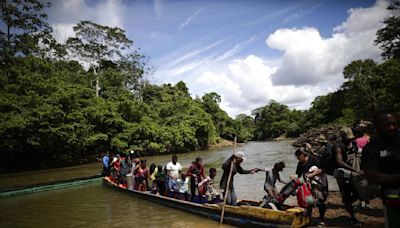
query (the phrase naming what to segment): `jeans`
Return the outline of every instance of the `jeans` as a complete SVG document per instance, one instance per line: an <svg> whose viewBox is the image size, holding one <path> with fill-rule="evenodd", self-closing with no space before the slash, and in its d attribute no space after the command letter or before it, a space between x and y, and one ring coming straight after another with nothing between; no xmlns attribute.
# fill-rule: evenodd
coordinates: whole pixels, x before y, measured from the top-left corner
<svg viewBox="0 0 400 228"><path fill-rule="evenodd" d="M238 205L237 204L237 199L236 194L234 189L230 189L232 190L228 190L227 201L226 199L226 204L234 206ZM223 190L223 195L225 198L225 193L223 189L222 192Z"/></svg>

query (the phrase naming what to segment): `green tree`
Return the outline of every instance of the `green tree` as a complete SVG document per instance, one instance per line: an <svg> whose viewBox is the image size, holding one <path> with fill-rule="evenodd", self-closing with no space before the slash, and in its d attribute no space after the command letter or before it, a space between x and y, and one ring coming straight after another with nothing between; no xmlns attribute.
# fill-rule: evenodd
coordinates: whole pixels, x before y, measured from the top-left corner
<svg viewBox="0 0 400 228"><path fill-rule="evenodd" d="M127 38L125 34L125 31L117 27L110 27L97 24L90 21L81 21L74 27L75 37L69 37L66 43L72 54L74 56L83 62L89 64L89 68L92 69L95 76L95 81L96 97L99 97L100 93L100 82L98 74L100 74L102 69L101 61L108 60L117 60L123 58L123 51L131 47L132 41Z"/></svg>
<svg viewBox="0 0 400 228"><path fill-rule="evenodd" d="M396 59L400 59L400 1L397 0L392 2L392 4L387 8L391 11L392 15L384 20L385 26L377 31L377 37L375 41L375 44L380 46L383 50L382 56L386 59L394 58Z"/></svg>
<svg viewBox="0 0 400 228"><path fill-rule="evenodd" d="M346 90L346 102L348 107L355 111L355 118L362 118L369 117L367 113L371 114L375 113L378 108L378 99L382 92L382 78L380 74L378 66L373 60L368 59L366 60L357 60L352 62L345 67L343 73L344 77L347 81L341 87Z"/></svg>

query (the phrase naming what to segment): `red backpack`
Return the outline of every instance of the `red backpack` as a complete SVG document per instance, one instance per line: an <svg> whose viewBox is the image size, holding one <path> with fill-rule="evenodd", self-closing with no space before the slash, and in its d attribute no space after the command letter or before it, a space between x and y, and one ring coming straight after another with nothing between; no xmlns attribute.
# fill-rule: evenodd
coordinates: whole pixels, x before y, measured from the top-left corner
<svg viewBox="0 0 400 228"><path fill-rule="evenodd" d="M309 183L305 183L299 187L296 194L299 207L306 208L313 206L314 202L314 196L313 198L311 187Z"/></svg>

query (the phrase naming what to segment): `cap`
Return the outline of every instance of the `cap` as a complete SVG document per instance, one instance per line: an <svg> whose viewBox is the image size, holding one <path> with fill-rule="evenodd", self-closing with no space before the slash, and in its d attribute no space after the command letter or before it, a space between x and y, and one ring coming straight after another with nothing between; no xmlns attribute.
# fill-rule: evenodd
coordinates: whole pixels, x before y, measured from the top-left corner
<svg viewBox="0 0 400 228"><path fill-rule="evenodd" d="M356 138L355 137L351 128L347 127L343 127L341 130L341 136L349 140L352 139Z"/></svg>
<svg viewBox="0 0 400 228"><path fill-rule="evenodd" d="M235 157L240 158L244 160L245 160L244 153L241 151L237 151L239 152L235 152L234 155Z"/></svg>
<svg viewBox="0 0 400 228"><path fill-rule="evenodd" d="M322 135L320 135L314 140L317 142L323 143L327 143L327 140L325 136L321 134Z"/></svg>

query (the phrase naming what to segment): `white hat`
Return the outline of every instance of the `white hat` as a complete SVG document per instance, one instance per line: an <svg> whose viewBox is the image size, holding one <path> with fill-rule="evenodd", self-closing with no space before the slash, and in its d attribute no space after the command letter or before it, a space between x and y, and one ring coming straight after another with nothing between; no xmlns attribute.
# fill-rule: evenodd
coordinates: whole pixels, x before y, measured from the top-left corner
<svg viewBox="0 0 400 228"><path fill-rule="evenodd" d="M238 151L234 153L234 156L238 158L243 158L241 159L245 160L244 153L242 151Z"/></svg>
<svg viewBox="0 0 400 228"><path fill-rule="evenodd" d="M113 162L117 162L118 158L116 157L114 157L113 160Z"/></svg>

